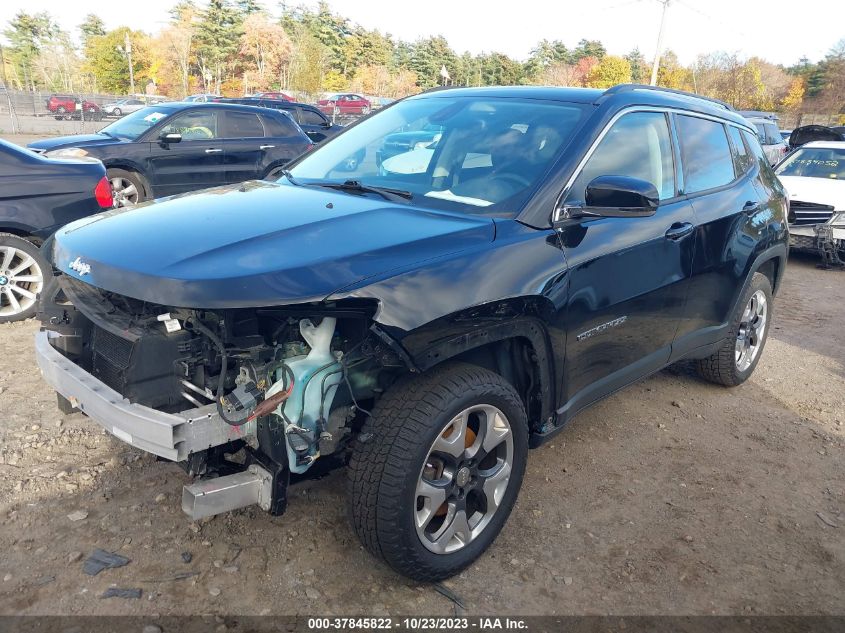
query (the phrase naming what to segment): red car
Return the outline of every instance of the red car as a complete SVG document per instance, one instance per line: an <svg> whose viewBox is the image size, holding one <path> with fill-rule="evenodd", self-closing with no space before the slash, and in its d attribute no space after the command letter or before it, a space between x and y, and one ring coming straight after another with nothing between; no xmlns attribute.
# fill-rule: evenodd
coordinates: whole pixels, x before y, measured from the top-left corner
<svg viewBox="0 0 845 633"><path fill-rule="evenodd" d="M317 103L318 108L324 113L332 115L347 114L358 114L367 115L371 110L371 102L359 94L345 93L343 94L336 94L329 98L319 100Z"/></svg>
<svg viewBox="0 0 845 633"><path fill-rule="evenodd" d="M251 95L256 98L285 100L289 102L293 102L296 100L294 98L282 92L262 92Z"/></svg>
<svg viewBox="0 0 845 633"><path fill-rule="evenodd" d="M56 120L78 118L84 115L84 119L97 120L102 119L103 114L101 108L96 103L85 100L81 100L77 97L73 95L52 94L46 102L47 109L55 115Z"/></svg>

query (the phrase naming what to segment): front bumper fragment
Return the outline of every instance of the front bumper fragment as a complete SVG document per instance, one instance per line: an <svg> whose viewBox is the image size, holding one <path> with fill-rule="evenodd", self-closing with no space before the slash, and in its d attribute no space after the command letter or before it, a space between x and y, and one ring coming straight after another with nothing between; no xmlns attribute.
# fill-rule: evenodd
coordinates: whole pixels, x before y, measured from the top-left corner
<svg viewBox="0 0 845 633"><path fill-rule="evenodd" d="M213 404L172 414L132 403L64 356L50 344L48 332L39 332L35 338L36 359L44 380L55 390L114 436L138 448L173 461L184 461L190 454L237 440L248 440L256 435L256 421L251 421L239 427L228 426L219 416Z"/></svg>

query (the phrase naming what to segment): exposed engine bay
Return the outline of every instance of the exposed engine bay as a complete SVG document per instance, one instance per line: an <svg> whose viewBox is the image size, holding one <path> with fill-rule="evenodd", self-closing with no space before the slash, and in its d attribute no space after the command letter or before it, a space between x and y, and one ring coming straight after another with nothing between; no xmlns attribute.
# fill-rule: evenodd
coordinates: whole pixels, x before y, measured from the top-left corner
<svg viewBox="0 0 845 633"><path fill-rule="evenodd" d="M353 435L379 395L407 367L400 354L393 352L372 326L373 305L368 302L215 310L190 309L159 306L98 289L61 274L46 291L40 316L46 330L54 332L50 343L72 362L132 403L164 412L209 411L235 430L235 440L190 453L182 465L194 476L219 476L249 469L251 463L272 464L264 470L303 474L324 455L343 456ZM243 449L250 455L243 461L233 456Z"/></svg>

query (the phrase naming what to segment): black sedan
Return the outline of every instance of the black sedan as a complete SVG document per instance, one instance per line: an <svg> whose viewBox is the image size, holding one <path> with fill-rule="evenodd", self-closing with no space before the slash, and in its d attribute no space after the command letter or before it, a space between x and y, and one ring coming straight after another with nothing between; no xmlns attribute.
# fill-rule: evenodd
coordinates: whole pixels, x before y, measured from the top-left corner
<svg viewBox="0 0 845 633"><path fill-rule="evenodd" d="M0 139L0 323L28 318L35 313L37 296L43 287L49 267L41 256L38 245L63 225L112 206L112 196L105 170L100 161L88 158L73 160L49 159Z"/></svg>
<svg viewBox="0 0 845 633"><path fill-rule="evenodd" d="M289 114L282 111L231 104L205 103L171 103L150 106L132 113L91 135L78 135L35 141L27 147L54 157L92 156L105 163L112 186L115 206L134 204L145 200L254 179L273 178L282 170L284 165L311 147L311 141Z"/></svg>

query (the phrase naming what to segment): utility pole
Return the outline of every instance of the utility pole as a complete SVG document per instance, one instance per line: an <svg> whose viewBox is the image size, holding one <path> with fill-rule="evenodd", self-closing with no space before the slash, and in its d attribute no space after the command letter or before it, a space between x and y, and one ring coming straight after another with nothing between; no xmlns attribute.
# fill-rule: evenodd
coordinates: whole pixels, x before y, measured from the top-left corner
<svg viewBox="0 0 845 633"><path fill-rule="evenodd" d="M125 50L128 60L129 67L130 85L130 92L134 97L135 91L134 76L134 72L132 60L132 47L131 42L128 31L125 34Z"/></svg>
<svg viewBox="0 0 845 633"><path fill-rule="evenodd" d="M666 12L671 0L657 0L663 5L655 55L653 63L651 76L650 85L656 86L658 72L662 50L662 44L665 24Z"/></svg>

